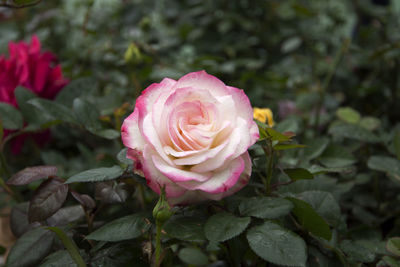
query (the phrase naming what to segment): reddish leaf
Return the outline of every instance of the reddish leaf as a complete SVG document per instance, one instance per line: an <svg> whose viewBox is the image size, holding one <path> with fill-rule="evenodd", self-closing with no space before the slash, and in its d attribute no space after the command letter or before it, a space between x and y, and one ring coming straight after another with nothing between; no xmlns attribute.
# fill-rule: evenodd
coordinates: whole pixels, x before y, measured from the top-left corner
<svg viewBox="0 0 400 267"><path fill-rule="evenodd" d="M67 198L68 190L68 185L64 184L64 181L60 179L55 178L44 181L37 189L30 203L29 209L28 216L30 222L42 221L48 218L58 211L62 206Z"/></svg>
<svg viewBox="0 0 400 267"><path fill-rule="evenodd" d="M12 185L25 185L31 183L35 181L49 177L54 176L57 174L57 167L53 166L36 166L34 167L29 167L24 169L20 171L14 175L9 179L8 178L7 184Z"/></svg>

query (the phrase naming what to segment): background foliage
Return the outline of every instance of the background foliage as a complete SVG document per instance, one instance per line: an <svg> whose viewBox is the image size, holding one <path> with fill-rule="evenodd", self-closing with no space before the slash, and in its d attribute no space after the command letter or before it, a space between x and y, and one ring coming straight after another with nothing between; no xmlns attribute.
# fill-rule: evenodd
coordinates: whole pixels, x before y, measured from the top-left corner
<svg viewBox="0 0 400 267"><path fill-rule="evenodd" d="M0 208L12 207L11 213L0 214L11 219L11 230L18 239L8 258L7 266L74 266L133 266L148 266L152 261L155 227L151 212L158 197L145 186L144 179L133 174L131 162L125 159L119 131L123 119L132 112L135 99L148 85L165 77L177 78L189 72L204 69L230 85L244 89L254 106L272 108L277 125L272 129L260 124L263 139L251 148L254 169L250 184L239 193L222 201L174 209L174 214L163 227L163 265L168 266L204 265L217 266L400 266L400 147L399 108L400 1L340 0L331 1L305 0L176 1L65 0L61 1L42 1L30 8L0 8L0 53L7 54L8 41L28 40L33 33L39 36L44 47L57 55L70 84L51 102L29 96L24 88L18 88L16 92L21 112L10 113L0 106L1 122L19 128L23 126L21 117L32 126L26 132L50 127L53 140L41 149L33 142L25 144L22 154L13 156L7 143L3 149L2 176L14 192L10 198L6 190L0 191ZM18 5L34 2L13 0L2 3ZM24 168L38 165L52 167Z"/></svg>

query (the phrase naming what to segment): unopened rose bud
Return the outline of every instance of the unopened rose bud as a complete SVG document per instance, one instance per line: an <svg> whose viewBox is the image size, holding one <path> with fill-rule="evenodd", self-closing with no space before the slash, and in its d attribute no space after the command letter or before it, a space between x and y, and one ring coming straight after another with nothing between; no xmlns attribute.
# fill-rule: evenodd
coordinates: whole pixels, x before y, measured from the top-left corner
<svg viewBox="0 0 400 267"><path fill-rule="evenodd" d="M153 210L153 216L157 223L161 223L162 224L168 220L172 215L173 213L171 210L171 208L168 203L165 196L165 187L163 187L162 186L159 200Z"/></svg>

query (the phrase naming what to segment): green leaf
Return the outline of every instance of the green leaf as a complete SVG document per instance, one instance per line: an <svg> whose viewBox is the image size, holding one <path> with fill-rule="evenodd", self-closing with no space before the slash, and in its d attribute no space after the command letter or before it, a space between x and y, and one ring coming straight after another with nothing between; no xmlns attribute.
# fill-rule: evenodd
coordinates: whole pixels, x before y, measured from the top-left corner
<svg viewBox="0 0 400 267"><path fill-rule="evenodd" d="M27 103L27 101L37 97L32 91L23 87L19 86L14 92L19 108L23 116L23 117L28 124L35 129L34 125L38 126L35 128L40 128L39 126L49 121L48 114L44 113L35 107Z"/></svg>
<svg viewBox="0 0 400 267"><path fill-rule="evenodd" d="M306 142L306 148L302 151L304 151L304 156L307 160L311 160L321 155L327 147L329 143L330 142L328 138L316 138Z"/></svg>
<svg viewBox="0 0 400 267"><path fill-rule="evenodd" d="M64 184L62 180L54 178L45 181L37 188L30 202L28 217L30 222L42 221L48 218L57 212L61 208L65 201L67 197L69 188L68 189L68 185Z"/></svg>
<svg viewBox="0 0 400 267"><path fill-rule="evenodd" d="M29 203L27 202L23 202L12 207L12 208L10 216L10 225L12 232L16 237L20 237L21 236L32 228L32 225L29 224L28 217Z"/></svg>
<svg viewBox="0 0 400 267"><path fill-rule="evenodd" d="M0 103L0 119L5 129L14 130L19 129L23 127L23 118L21 112L17 109L11 105L6 103Z"/></svg>
<svg viewBox="0 0 400 267"><path fill-rule="evenodd" d="M38 98L34 98L26 102L36 107L44 113L52 120L59 120L72 123L76 123L76 121L73 115L72 110L65 106L54 101L52 101L45 99Z"/></svg>
<svg viewBox="0 0 400 267"><path fill-rule="evenodd" d="M343 121L349 123L355 124L359 122L361 117L359 112L350 107L341 107L343 108L339 108L336 112L336 116Z"/></svg>
<svg viewBox="0 0 400 267"><path fill-rule="evenodd" d="M127 150L129 149L125 148L123 149L117 154L117 158L120 163L127 165L132 165L133 163L133 161L131 159L127 158Z"/></svg>
<svg viewBox="0 0 400 267"><path fill-rule="evenodd" d="M95 188L95 193L96 199L98 199L102 202L108 204L112 204L121 203L125 202L128 197L130 193L130 188L125 182L117 183L114 181L110 181L108 182L100 182L96 183Z"/></svg>
<svg viewBox="0 0 400 267"><path fill-rule="evenodd" d="M361 127L362 127L370 131L373 131L377 129L381 126L381 122L378 118L372 117L363 117L359 123Z"/></svg>
<svg viewBox="0 0 400 267"><path fill-rule="evenodd" d="M288 200L280 198L264 197L254 197L250 198L244 200L240 203L239 208L240 213L244 216L251 216L263 219L276 219L285 216L290 213L294 205Z"/></svg>
<svg viewBox="0 0 400 267"><path fill-rule="evenodd" d="M319 191L305 191L298 195L297 196L301 199L310 204L314 210L326 220L331 226L337 227L340 223L341 218L340 207L339 205L331 193L327 192Z"/></svg>
<svg viewBox="0 0 400 267"><path fill-rule="evenodd" d="M311 205L306 202L302 200L290 197L286 197L294 204L294 209L292 211L298 220L300 224L303 228L311 233L316 236L321 237L327 240L330 240L332 236L329 226L325 220L313 209Z"/></svg>
<svg viewBox="0 0 400 267"><path fill-rule="evenodd" d="M323 152L319 159L320 162L327 167L335 168L340 167L345 167L353 164L358 161L357 160L347 149L341 146L332 144Z"/></svg>
<svg viewBox="0 0 400 267"><path fill-rule="evenodd" d="M258 256L269 262L280 265L291 266L306 266L307 256L306 245L303 239L302 239L294 233L274 223L268 221L261 225L251 228L247 233L247 238L251 248Z"/></svg>
<svg viewBox="0 0 400 267"><path fill-rule="evenodd" d="M120 138L120 132L113 129L102 129L102 130L91 132L101 137L112 140L113 139Z"/></svg>
<svg viewBox="0 0 400 267"><path fill-rule="evenodd" d="M271 128L266 128L267 136L273 141L286 142L291 140L291 138L290 137L279 132Z"/></svg>
<svg viewBox="0 0 400 267"><path fill-rule="evenodd" d="M301 38L297 36L294 36L287 39L282 43L281 48L282 53L287 53L291 52L295 50L301 45L302 41L302 39Z"/></svg>
<svg viewBox="0 0 400 267"><path fill-rule="evenodd" d="M386 246L387 250L395 255L400 257L400 237L393 237L388 240Z"/></svg>
<svg viewBox="0 0 400 267"><path fill-rule="evenodd" d="M307 147L305 145L297 144L278 144L273 147L275 151L276 150L284 150L298 148L303 148Z"/></svg>
<svg viewBox="0 0 400 267"><path fill-rule="evenodd" d="M85 218L85 212L82 206L78 205L73 205L75 206L69 206L61 208L54 214L46 220L47 225L50 226L65 226L78 221L84 218Z"/></svg>
<svg viewBox="0 0 400 267"><path fill-rule="evenodd" d="M206 223L204 229L205 235L208 240L213 241L222 242L230 239L242 233L246 228L251 221L250 217L245 217L243 218L237 217L230 213L223 212L214 215L209 218Z"/></svg>
<svg viewBox="0 0 400 267"><path fill-rule="evenodd" d="M84 77L82 78L76 79L71 81L65 86L63 88L57 95L55 101L56 101L61 104L71 107L75 98L81 97L84 93L86 95L92 92L92 88L94 88L96 83L96 80L90 77Z"/></svg>
<svg viewBox="0 0 400 267"><path fill-rule="evenodd" d="M386 264L390 266L391 267L400 267L400 261L399 261L396 259L392 257L388 256L384 256L383 259L384 263L383 264ZM380 265L379 264L379 263L375 266L382 266ZM386 265L382 265L384 266Z"/></svg>
<svg viewBox="0 0 400 267"><path fill-rule="evenodd" d="M77 182L97 182L111 180L115 179L121 176L124 172L122 168L118 166L115 166L107 168L107 167L93 169L89 170L76 174L69 178L66 182L67 184Z"/></svg>
<svg viewBox="0 0 400 267"><path fill-rule="evenodd" d="M18 239L12 248L6 262L6 267L36 266L40 263L42 259L48 255L51 250L53 245L54 235L53 233L47 230L41 228L37 228L26 233Z"/></svg>
<svg viewBox="0 0 400 267"><path fill-rule="evenodd" d="M66 267L76 267L78 266L71 257L68 251L66 250L59 250L55 252L46 257L39 267L61 267L59 266ZM79 251L81 255L85 255L85 254L84 250L79 250Z"/></svg>
<svg viewBox="0 0 400 267"><path fill-rule="evenodd" d="M118 241L133 239L138 237L148 231L151 225L149 221L141 214L135 214L120 218L110 222L88 235L86 239L101 241L117 242Z"/></svg>
<svg viewBox="0 0 400 267"><path fill-rule="evenodd" d="M203 228L204 223L205 223L203 219L196 217L174 216L165 223L163 228L167 235L174 238L181 240L188 241L204 241L205 239Z"/></svg>
<svg viewBox="0 0 400 267"><path fill-rule="evenodd" d="M96 106L89 102L78 98L73 101L73 108L76 118L88 131L92 132L96 132L100 130L101 128L101 124L99 120L100 114Z"/></svg>
<svg viewBox="0 0 400 267"><path fill-rule="evenodd" d="M266 138L268 137L267 133L265 129L269 127L269 126L264 123L261 122L257 120L254 120L254 121L258 126L260 137L259 139L261 140Z"/></svg>
<svg viewBox="0 0 400 267"><path fill-rule="evenodd" d="M10 179L7 180L7 184L12 185L24 185L29 184L35 181L39 180L53 176L56 176L57 172L57 167L55 166L35 166L33 167L29 167L22 170L13 175Z"/></svg>
<svg viewBox="0 0 400 267"><path fill-rule="evenodd" d="M57 227L48 227L45 229L47 229L55 233L62 242L64 246L67 250L69 253L71 257L78 266L79 267L86 267L86 264L79 252L78 248L73 240L68 237L65 233L64 231Z"/></svg>
<svg viewBox="0 0 400 267"><path fill-rule="evenodd" d="M373 252L365 246L363 245L362 240L358 241L343 240L340 244L340 247L345 254L347 254L348 257L350 261L357 262L369 263L374 261L375 257L375 256L374 252Z"/></svg>
<svg viewBox="0 0 400 267"><path fill-rule="evenodd" d="M366 129L361 127L361 126L353 124L341 123L336 123L338 124L333 124L329 129L328 131L331 135L339 137L347 138L364 142L371 143L376 143L380 141L380 139L374 134Z"/></svg>
<svg viewBox="0 0 400 267"><path fill-rule="evenodd" d="M179 251L178 256L184 263L191 265L200 266L209 264L208 263L208 257L202 251L197 248L184 248Z"/></svg>
<svg viewBox="0 0 400 267"><path fill-rule="evenodd" d="M308 171L308 170L301 168L294 168L290 169L285 169L284 172L289 176L291 180L295 181L298 180L308 179L312 179L314 178L313 174Z"/></svg>
<svg viewBox="0 0 400 267"><path fill-rule="evenodd" d="M373 156L368 159L367 164L368 168L372 169L373 170L381 171L395 176L396 177L400 177L400 162L398 159L390 157L384 156Z"/></svg>

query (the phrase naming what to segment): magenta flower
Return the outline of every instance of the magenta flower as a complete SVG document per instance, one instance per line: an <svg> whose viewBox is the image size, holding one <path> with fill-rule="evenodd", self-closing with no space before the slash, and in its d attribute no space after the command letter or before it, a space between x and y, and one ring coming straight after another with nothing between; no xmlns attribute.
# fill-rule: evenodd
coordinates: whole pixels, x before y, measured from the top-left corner
<svg viewBox="0 0 400 267"><path fill-rule="evenodd" d="M160 187L165 186L166 194L170 204L188 204L208 199L219 200L236 192L248 183L251 172L251 162L247 149L256 142L259 137L258 127L253 120L253 111L248 98L243 91L226 85L216 77L208 74L204 71L188 73L177 81L166 78L160 83L156 83L149 86L136 101L134 112L126 118L122 126L122 141L128 149L127 157L134 160L136 170L145 176L148 186L154 191L160 194Z"/></svg>
<svg viewBox="0 0 400 267"><path fill-rule="evenodd" d="M9 59L4 56L0 56L0 102L5 102L18 108L14 92L19 85L29 89L41 98L53 99L57 94L69 81L63 77L60 65L56 65L56 58L51 52L41 52L41 45L39 39L34 35L29 44L22 42L17 43L9 42ZM22 135L14 139L12 146L12 151L17 154L21 149L24 141L27 137L32 136L39 144L46 142L49 137L49 131L37 134L31 135ZM5 129L4 136L7 136L12 131Z"/></svg>

